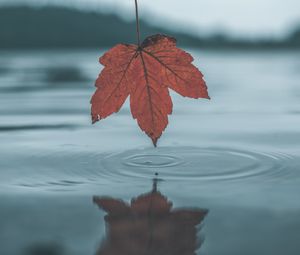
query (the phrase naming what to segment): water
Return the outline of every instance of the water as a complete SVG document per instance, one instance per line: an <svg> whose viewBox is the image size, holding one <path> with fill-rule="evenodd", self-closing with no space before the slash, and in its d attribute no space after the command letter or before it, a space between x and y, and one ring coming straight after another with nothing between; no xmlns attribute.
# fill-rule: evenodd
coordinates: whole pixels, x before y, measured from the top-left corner
<svg viewBox="0 0 300 255"><path fill-rule="evenodd" d="M125 251L129 254L192 254L229 255L276 254L298 255L300 251L300 204L299 200L300 184L300 52L232 52L191 50L208 83L211 101L186 99L172 93L174 111L167 129L160 140L156 150L148 137L142 133L130 115L128 101L119 113L95 125L91 125L89 100L94 90L94 81L100 70L97 60L102 51L65 51L1 52L0 65L0 241L0 255L51 254L59 255L104 254Z"/></svg>

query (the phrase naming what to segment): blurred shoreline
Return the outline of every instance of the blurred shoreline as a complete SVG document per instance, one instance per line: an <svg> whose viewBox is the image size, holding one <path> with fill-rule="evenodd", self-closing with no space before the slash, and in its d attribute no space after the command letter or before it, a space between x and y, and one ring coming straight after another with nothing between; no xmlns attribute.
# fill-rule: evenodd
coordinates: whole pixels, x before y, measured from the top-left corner
<svg viewBox="0 0 300 255"><path fill-rule="evenodd" d="M46 7L38 8L27 6L4 6L0 8L0 50L33 49L86 49L109 48L118 43L135 43L135 26L134 22L126 21L122 19L117 15L83 11L65 7ZM261 38L251 40L243 38L233 38L225 34L216 34L211 36L199 37L180 31L157 27L151 25L142 21L141 23L143 39L148 35L160 33L176 37L180 46L218 50L300 50L300 27L285 38L281 39L259 39Z"/></svg>

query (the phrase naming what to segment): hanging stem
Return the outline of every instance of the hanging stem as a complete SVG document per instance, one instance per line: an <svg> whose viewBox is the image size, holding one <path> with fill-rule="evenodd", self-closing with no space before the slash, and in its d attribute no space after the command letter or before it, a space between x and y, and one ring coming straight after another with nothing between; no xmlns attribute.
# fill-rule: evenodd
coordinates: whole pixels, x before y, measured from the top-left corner
<svg viewBox="0 0 300 255"><path fill-rule="evenodd" d="M139 19L138 4L137 0L135 0L136 17L136 24L137 40L139 48L141 46L140 33L140 28Z"/></svg>

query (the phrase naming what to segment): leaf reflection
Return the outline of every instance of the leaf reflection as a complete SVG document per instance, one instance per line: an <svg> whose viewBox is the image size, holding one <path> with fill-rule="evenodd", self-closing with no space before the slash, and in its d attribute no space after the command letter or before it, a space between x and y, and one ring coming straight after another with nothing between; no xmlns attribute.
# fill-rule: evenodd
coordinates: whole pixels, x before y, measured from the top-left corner
<svg viewBox="0 0 300 255"><path fill-rule="evenodd" d="M102 243L96 254L99 255L115 255L119 254L138 255L146 254L147 255L177 255L190 255L195 254L203 242L198 241L197 234L199 227L197 227L204 219L208 212L206 209L192 208L173 208L172 202L157 190L157 183L158 179L154 179L152 192L140 195L136 198L132 199L130 204L118 199L107 197L94 197L94 203L107 213L105 217L106 227L106 238Z"/></svg>

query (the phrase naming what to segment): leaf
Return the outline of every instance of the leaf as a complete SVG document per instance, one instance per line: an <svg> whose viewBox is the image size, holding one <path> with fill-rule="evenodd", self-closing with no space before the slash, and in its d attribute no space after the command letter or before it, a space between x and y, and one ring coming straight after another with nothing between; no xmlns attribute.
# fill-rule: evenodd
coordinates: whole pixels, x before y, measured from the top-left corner
<svg viewBox="0 0 300 255"><path fill-rule="evenodd" d="M194 255L201 247L202 242L197 237L198 231L201 227L197 226L202 223L209 211L201 208L173 208L172 202L165 196L154 188L152 191L141 195L131 200L131 204L118 199L106 197L95 197L94 201L105 213L106 238L102 242L96 254L101 255L128 254L132 255L151 254Z"/></svg>
<svg viewBox="0 0 300 255"><path fill-rule="evenodd" d="M93 200L100 208L110 213L110 214L114 214L116 212L125 214L129 212L130 210L129 206L124 202L120 200L112 199L108 197L94 197Z"/></svg>
<svg viewBox="0 0 300 255"><path fill-rule="evenodd" d="M200 98L209 98L206 85L201 72L192 64L193 60L192 56L184 51L176 47L176 39L165 35L158 34L149 37L145 39L141 46L124 44L120 44L111 49L100 58L100 62L104 67L96 82L97 89L91 100L92 107L91 112L93 123L105 118L116 112L118 112L126 100L130 95L130 105L133 118L137 120L139 127L153 140L154 147L168 124L168 117L172 112L173 105L169 92L169 88L183 96L197 99Z"/></svg>

